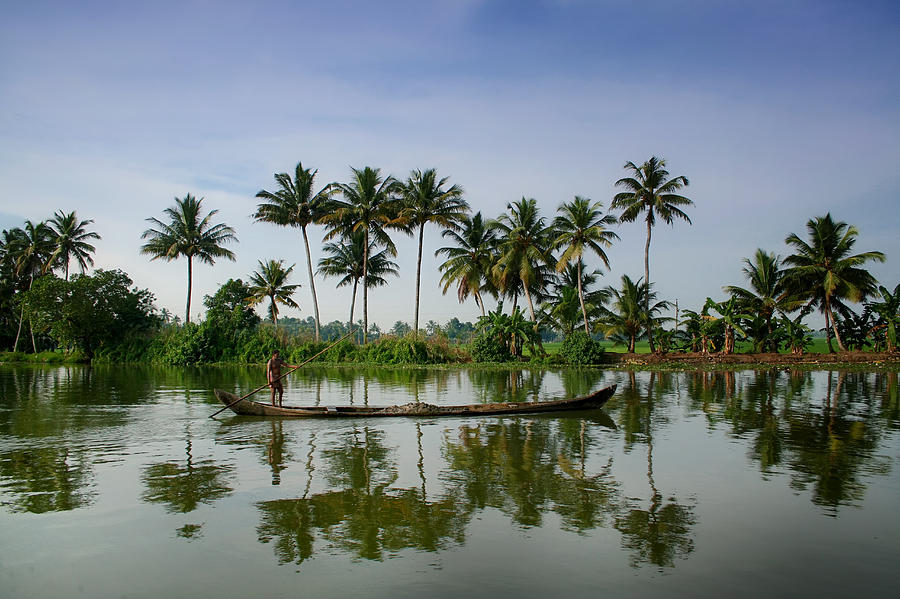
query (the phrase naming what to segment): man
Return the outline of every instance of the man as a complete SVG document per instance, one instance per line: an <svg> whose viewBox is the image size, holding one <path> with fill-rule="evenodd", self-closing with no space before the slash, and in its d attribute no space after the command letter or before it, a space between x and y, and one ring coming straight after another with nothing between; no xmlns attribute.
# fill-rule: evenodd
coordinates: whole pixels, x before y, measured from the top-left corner
<svg viewBox="0 0 900 599"><path fill-rule="evenodd" d="M279 350L275 350L271 358L267 363L266 368L267 380L268 384L271 389L271 402L274 407L276 404L275 396L278 391L278 406L282 406L282 402L284 390L281 380L282 375L281 370L282 366L293 367L285 362L280 356Z"/></svg>

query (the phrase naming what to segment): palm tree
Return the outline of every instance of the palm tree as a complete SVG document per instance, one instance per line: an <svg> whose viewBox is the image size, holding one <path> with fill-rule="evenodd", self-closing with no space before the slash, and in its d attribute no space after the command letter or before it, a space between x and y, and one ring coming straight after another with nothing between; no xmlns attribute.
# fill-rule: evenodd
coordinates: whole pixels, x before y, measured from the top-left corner
<svg viewBox="0 0 900 599"><path fill-rule="evenodd" d="M883 301L876 301L866 304L879 318L876 324L875 330L884 330L886 351L891 353L897 350L897 331L900 326L900 283L891 291L884 286L879 286L878 291Z"/></svg>
<svg viewBox="0 0 900 599"><path fill-rule="evenodd" d="M750 310L765 322L765 340L759 342L763 345L768 342L770 352L778 352L778 340L775 335L774 319L776 311L783 313L799 308L799 304L788 292L784 276L786 271L781 268L781 257L758 248L752 260L744 258L745 266L742 270L750 284L749 289L736 286L724 286L724 291L737 298L742 306L741 310Z"/></svg>
<svg viewBox="0 0 900 599"><path fill-rule="evenodd" d="M623 275L621 281L621 290L611 286L606 288L611 298L612 310L604 308L604 316L601 326L605 336L616 336L626 339L629 353L634 353L637 339L643 330L649 331L660 320L654 317L662 310L668 308L668 301L656 301L656 292L651 291L649 286L640 279L633 281L627 275Z"/></svg>
<svg viewBox="0 0 900 599"><path fill-rule="evenodd" d="M234 261L236 256L222 244L237 240L234 229L222 223L212 224L211 219L219 210L212 210L205 216L201 216L202 198L198 199L188 193L183 199L175 198L176 205L163 211L169 222L163 222L155 218L145 219L156 226L143 232L141 238L150 240L141 247L141 253L151 255L151 261L160 258L170 262L181 256L187 257L188 275L186 313L185 323L190 323L192 275L192 264L195 257L202 262L210 265L214 264L216 258L225 258Z"/></svg>
<svg viewBox="0 0 900 599"><path fill-rule="evenodd" d="M352 168L353 177L351 183L335 183L335 189L340 192L344 199L333 202L333 211L323 217L322 222L331 227L325 238L330 239L340 234L347 234L352 231L360 231L364 233L363 248L363 344L368 330L368 268L369 250L372 241L379 246L384 246L392 256L396 254L396 247L386 231L387 228L402 229L402 223L399 218L400 202L397 196L400 190L400 183L390 175L383 179L378 168L365 167L361 169Z"/></svg>
<svg viewBox="0 0 900 599"><path fill-rule="evenodd" d="M652 230L658 215L666 224L672 224L675 218L680 218L691 224L690 218L680 207L693 206L692 200L674 193L689 184L688 179L682 175L669 179L669 173L665 168L666 160L653 156L639 167L630 161L625 164L624 168L633 172L633 177L628 177L618 180L615 185L628 190L615 195L610 208L623 210L618 220L625 222L634 222L642 212L646 212L645 220L647 233L644 256L645 269L644 280L649 284L650 280L649 267L649 252ZM651 351L655 351L652 332L649 328L647 332ZM650 309L648 304L645 309Z"/></svg>
<svg viewBox="0 0 900 599"><path fill-rule="evenodd" d="M261 190L255 196L266 201L258 205L254 218L257 222L265 222L281 226L301 228L306 256L314 311L316 341L320 341L320 318L306 226L316 223L322 218L331 195L331 185L314 192L314 180L318 170L303 169L301 162L296 165L293 181L288 173L276 173L274 176L279 188L273 192Z"/></svg>
<svg viewBox="0 0 900 599"><path fill-rule="evenodd" d="M355 303L358 284L363 275L363 263L366 253L363 248L365 233L360 231L350 233L349 238L344 238L338 241L328 243L323 246L323 253L327 255L319 260L317 272L325 276L336 276L342 278L337 282L337 287L352 285L352 294L349 323L352 329ZM388 275L399 276L398 265L389 259L387 250L376 251L375 243L370 243L368 254L368 275L367 280L370 288L386 285Z"/></svg>
<svg viewBox="0 0 900 599"><path fill-rule="evenodd" d="M448 258L438 267L443 273L441 280L444 295L455 282L460 304L471 294L485 317L485 308L481 295L481 291L492 288L490 283L496 245L495 232L484 223L481 212L477 212L471 218L465 217L462 221L460 231L446 230L441 234L454 242L456 246L442 247L435 251L435 256L445 254Z"/></svg>
<svg viewBox="0 0 900 599"><path fill-rule="evenodd" d="M493 269L499 288L505 292L521 285L527 301L532 322L536 323L532 290L539 290L543 288L546 278L545 268L551 263L550 244L551 229L545 225L545 219L540 217L536 200L524 197L519 201L507 204L508 213L502 215L491 225L498 233L500 255Z"/></svg>
<svg viewBox="0 0 900 599"><path fill-rule="evenodd" d="M585 305L581 274L582 260L585 251L589 250L596 254L609 270L609 260L603 248L611 246L613 240L619 239L618 235L607 228L617 222L616 218L610 214L603 215L601 202L591 203L590 199L576 196L572 202L561 204L557 211L562 213L553 221L556 232L556 238L553 244L554 249L564 248L556 267L558 273L564 271L567 265L574 261L578 267L577 280L577 290L584 322L585 332L590 334L587 312Z"/></svg>
<svg viewBox="0 0 900 599"><path fill-rule="evenodd" d="M426 223L434 223L446 230L460 231L460 224L470 211L466 201L462 199L463 191L457 184L446 188L448 177L438 179L434 168L423 171L413 170L406 182L402 185L403 207L400 214L409 227L418 229L418 248L416 278L415 311L413 329L415 337L418 333L421 268L424 230Z"/></svg>
<svg viewBox="0 0 900 599"><path fill-rule="evenodd" d="M286 284L295 264L285 269L283 261L271 259L266 262L258 261L259 268L249 276L249 287L250 295L247 299L251 305L257 305L266 299L270 300L269 313L277 330L278 304L294 308L300 308L291 297L301 285L297 284Z"/></svg>
<svg viewBox="0 0 900 599"><path fill-rule="evenodd" d="M828 212L824 217L815 217L807 222L808 243L792 232L784 241L796 251L785 259L785 263L791 265L787 275L789 286L808 301L808 306L817 306L824 315L827 341L830 353L834 351L831 340L832 329L841 351L846 351L835 321L833 308L844 300L859 302L876 291L876 280L862 265L870 261L885 262L885 257L882 252L874 251L852 254L858 232L857 228L841 221L835 221Z"/></svg>
<svg viewBox="0 0 900 599"><path fill-rule="evenodd" d="M46 271L52 255L52 232L45 222L35 223L26 219L24 229L13 229L6 240L8 258L13 263L13 275L23 282L27 281L24 291L30 290L36 277ZM12 351L17 351L24 316L25 302L22 302L19 323ZM36 345L32 330L32 341L33 349L36 353Z"/></svg>
<svg viewBox="0 0 900 599"><path fill-rule="evenodd" d="M90 253L95 252L95 247L87 240L101 239L100 235L91 231L87 231L86 227L94 222L92 219L78 221L75 210L67 214L59 210L48 223L52 233L52 242L55 247L48 264L54 265L60 262L64 265L65 279L68 280L70 259L75 259L83 273L94 263Z"/></svg>

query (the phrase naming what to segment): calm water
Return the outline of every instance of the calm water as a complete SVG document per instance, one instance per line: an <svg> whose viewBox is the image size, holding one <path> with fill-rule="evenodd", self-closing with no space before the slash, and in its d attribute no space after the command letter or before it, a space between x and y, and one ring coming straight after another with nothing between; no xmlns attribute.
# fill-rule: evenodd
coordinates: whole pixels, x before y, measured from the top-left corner
<svg viewBox="0 0 900 599"><path fill-rule="evenodd" d="M616 383L620 389L605 409L572 415L324 421L275 421L211 415L217 408L211 389L249 390L260 384L262 369L210 368L193 370L134 367L0 367L0 596L5 598L136 597L405 597L768 596L803 597L896 596L900 590L900 412L897 373L750 371L731 373L531 372L320 369L291 375L285 403L391 405L417 400L441 404L561 398Z"/></svg>

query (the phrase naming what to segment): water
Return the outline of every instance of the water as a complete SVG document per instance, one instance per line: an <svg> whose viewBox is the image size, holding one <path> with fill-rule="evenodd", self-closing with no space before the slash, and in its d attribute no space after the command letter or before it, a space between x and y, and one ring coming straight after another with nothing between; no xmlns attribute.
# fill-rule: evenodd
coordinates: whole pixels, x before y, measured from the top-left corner
<svg viewBox="0 0 900 599"><path fill-rule="evenodd" d="M897 373L790 372L682 373L567 371L312 369L290 376L285 403L391 405L417 400L441 404L562 398L616 383L620 389L605 409L575 414L492 417L281 421L210 415L218 408L211 389L250 390L261 382L260 368L0 367L0 597L343 597L353 592L366 597L517 597L619 594L626 596L760 596L808 597L896 595L900 543L900 412Z"/></svg>

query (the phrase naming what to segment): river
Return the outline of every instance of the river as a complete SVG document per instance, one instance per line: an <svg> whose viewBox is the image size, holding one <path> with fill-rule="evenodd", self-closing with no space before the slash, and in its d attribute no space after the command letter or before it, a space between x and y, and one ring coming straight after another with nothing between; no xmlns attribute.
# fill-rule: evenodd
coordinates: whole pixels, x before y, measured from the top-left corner
<svg viewBox="0 0 900 599"><path fill-rule="evenodd" d="M337 420L270 420L211 414L218 409L213 387L243 393L261 384L262 368L216 367L185 369L138 366L6 366L0 366L0 596L5 598L312 597L521 597L618 595L630 597L829 597L897 595L900 555L900 409L897 373L824 371L650 372L571 370L305 368L287 380L285 404L388 405L419 401L439 404L560 399L617 383L618 391L603 410L557 415Z"/></svg>

